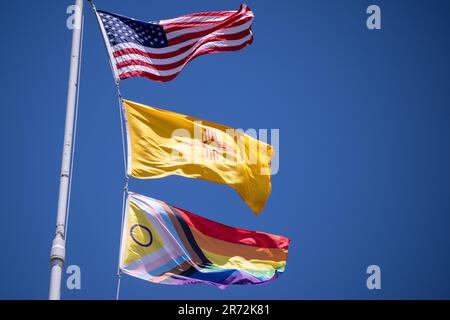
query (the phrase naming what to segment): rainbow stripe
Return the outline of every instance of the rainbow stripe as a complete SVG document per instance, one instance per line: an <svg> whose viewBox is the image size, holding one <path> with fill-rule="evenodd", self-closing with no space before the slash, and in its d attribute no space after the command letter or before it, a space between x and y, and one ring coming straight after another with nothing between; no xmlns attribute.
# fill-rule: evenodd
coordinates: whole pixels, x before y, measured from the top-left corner
<svg viewBox="0 0 450 320"><path fill-rule="evenodd" d="M211 284L220 288L225 288L232 284L259 284L266 283L275 279L285 271L289 242L287 238L266 233L230 227L204 218L179 208L171 206L161 201L130 192L127 199L127 207L122 237L121 258L120 266L123 273L156 283L179 285L199 283Z"/></svg>

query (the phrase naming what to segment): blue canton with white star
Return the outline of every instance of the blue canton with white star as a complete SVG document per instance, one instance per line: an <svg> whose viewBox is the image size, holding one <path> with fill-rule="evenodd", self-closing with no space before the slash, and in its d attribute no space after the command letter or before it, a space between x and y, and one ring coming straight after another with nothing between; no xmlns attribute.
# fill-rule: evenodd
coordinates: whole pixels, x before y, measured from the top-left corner
<svg viewBox="0 0 450 320"><path fill-rule="evenodd" d="M163 48L168 46L168 41L165 33L163 27L156 23L149 22L145 22L134 19L103 11L98 11L99 15L104 27L111 46L114 46L121 43L132 42L148 47L159 48Z"/></svg>

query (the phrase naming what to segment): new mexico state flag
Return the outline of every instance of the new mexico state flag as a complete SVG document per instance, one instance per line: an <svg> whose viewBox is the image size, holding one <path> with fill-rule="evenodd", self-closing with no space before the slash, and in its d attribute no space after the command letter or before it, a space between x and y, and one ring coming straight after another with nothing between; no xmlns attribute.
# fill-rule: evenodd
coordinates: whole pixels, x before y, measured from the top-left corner
<svg viewBox="0 0 450 320"><path fill-rule="evenodd" d="M125 113L128 151L128 175L137 178L159 178L171 175L178 175L191 178L197 178L228 185L235 189L242 198L256 214L260 213L263 209L271 190L270 175L270 162L273 150L271 146L247 135L241 130L236 130L229 127L169 111L147 106L127 100L122 100Z"/></svg>

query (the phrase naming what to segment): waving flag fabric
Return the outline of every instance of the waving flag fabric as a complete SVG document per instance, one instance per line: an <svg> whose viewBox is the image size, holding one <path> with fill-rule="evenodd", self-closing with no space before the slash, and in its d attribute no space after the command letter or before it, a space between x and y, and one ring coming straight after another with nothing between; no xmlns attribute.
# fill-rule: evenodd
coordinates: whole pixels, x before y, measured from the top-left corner
<svg viewBox="0 0 450 320"><path fill-rule="evenodd" d="M253 42L253 36L251 30L251 24L254 16L251 10L244 4L236 11L206 12L185 15L177 18L162 20L155 22L146 22L99 10L97 12L104 36L109 44L110 57L117 76L121 79L140 76L153 80L163 82L172 80L180 73L187 63L196 57L204 54L240 50Z"/></svg>
<svg viewBox="0 0 450 320"><path fill-rule="evenodd" d="M285 271L289 242L287 238L266 233L235 228L223 225L154 199L130 192L128 195L127 206L122 237L120 268L126 274L156 283L179 285L201 283L211 284L220 288L225 288L232 284L259 284L266 283L275 279Z"/></svg>
<svg viewBox="0 0 450 320"><path fill-rule="evenodd" d="M130 101L124 100L128 147L128 175L137 178L159 178L171 175L178 175L191 178L197 178L227 185L233 187L256 214L262 211L264 207L271 190L270 162L272 155L272 147L243 133L228 127L181 114L147 106Z"/></svg>

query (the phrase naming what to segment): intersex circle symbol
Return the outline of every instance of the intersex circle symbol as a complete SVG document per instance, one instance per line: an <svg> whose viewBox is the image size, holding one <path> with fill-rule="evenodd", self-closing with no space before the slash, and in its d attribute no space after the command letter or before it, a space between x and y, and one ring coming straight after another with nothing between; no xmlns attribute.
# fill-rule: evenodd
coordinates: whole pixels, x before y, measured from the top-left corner
<svg viewBox="0 0 450 320"><path fill-rule="evenodd" d="M139 224L135 224L131 227L130 231L130 235L133 241L139 245L143 247L148 247L152 244L153 240L153 237L151 232L150 229L143 225ZM140 228L148 233L149 237L149 239L148 243L143 243L139 241L134 237L133 232L135 228Z"/></svg>

